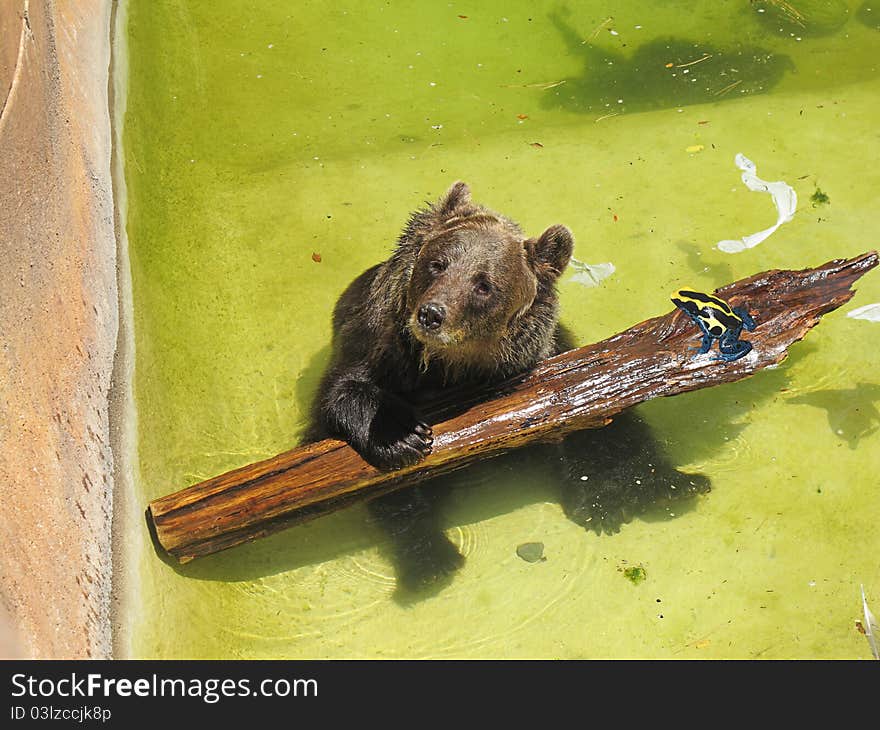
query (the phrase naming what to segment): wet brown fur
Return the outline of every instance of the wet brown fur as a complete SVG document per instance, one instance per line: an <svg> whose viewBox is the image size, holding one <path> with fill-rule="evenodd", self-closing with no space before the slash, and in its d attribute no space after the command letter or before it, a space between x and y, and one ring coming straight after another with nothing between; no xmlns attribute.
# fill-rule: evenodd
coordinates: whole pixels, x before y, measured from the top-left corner
<svg viewBox="0 0 880 730"><path fill-rule="evenodd" d="M557 297L554 284L570 259L573 239L566 227L553 225L538 238L527 238L513 221L471 201L468 185L458 182L437 202L412 215L389 259L361 274L340 297L334 312L333 359L319 391L314 436L336 435L350 442L367 460L385 468L400 467L421 458L431 445L405 431L421 421L408 398L413 393L472 380L491 382L527 370L556 350ZM443 307L447 317L436 333L419 326L419 309L428 301ZM403 428L372 428L376 421L399 423ZM488 295L474 293L478 284L491 287ZM442 273L431 270L438 260L445 264ZM381 434L391 437L385 443L376 439Z"/></svg>

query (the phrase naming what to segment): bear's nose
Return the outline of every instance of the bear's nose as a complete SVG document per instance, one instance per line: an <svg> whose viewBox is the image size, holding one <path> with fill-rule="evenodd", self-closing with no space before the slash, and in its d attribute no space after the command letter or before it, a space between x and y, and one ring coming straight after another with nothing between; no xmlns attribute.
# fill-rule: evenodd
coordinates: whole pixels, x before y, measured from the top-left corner
<svg viewBox="0 0 880 730"><path fill-rule="evenodd" d="M438 329L441 325L445 317L446 312L444 307L437 303L431 302L424 305L419 309L418 316L418 321L425 329L432 330Z"/></svg>

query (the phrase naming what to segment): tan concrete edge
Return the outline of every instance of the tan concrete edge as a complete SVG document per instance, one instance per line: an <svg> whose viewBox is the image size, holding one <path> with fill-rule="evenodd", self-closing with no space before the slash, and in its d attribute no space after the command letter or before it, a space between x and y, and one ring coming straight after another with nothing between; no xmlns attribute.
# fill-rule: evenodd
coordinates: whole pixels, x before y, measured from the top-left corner
<svg viewBox="0 0 880 730"><path fill-rule="evenodd" d="M0 618L0 656L53 657L109 657L111 652L110 600L113 479L108 400L118 328L116 258L110 166L111 136L108 100L111 0L3 0L0 4L0 364Z"/></svg>

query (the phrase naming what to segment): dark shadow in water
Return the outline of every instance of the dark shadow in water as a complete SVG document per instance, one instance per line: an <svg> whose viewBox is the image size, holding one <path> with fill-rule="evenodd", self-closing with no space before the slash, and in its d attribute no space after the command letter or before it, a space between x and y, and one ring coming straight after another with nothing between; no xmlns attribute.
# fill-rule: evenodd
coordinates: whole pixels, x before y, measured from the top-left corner
<svg viewBox="0 0 880 730"><path fill-rule="evenodd" d="M312 406L320 383L331 357L331 346L327 344L314 354L306 366L296 378L295 389L296 398L300 413L308 413Z"/></svg>
<svg viewBox="0 0 880 730"><path fill-rule="evenodd" d="M766 33L791 38L809 38L827 36L839 31L846 23L851 15L846 0L750 0L747 7L743 4L745 9Z"/></svg>
<svg viewBox="0 0 880 730"><path fill-rule="evenodd" d="M850 449L855 449L858 445L859 441L880 429L880 410L877 405L880 400L880 385L861 383L852 388L840 389L828 389L792 396L786 400L791 403L807 405L826 410L829 427L836 436L846 441Z"/></svg>
<svg viewBox="0 0 880 730"><path fill-rule="evenodd" d="M727 282L733 280L733 275L731 265L725 261L722 263L708 263L703 256L703 250L699 247L691 242L682 240L676 243L677 248L684 254L686 265L695 273L702 275L709 275L715 281Z"/></svg>
<svg viewBox="0 0 880 730"><path fill-rule="evenodd" d="M856 16L863 25L880 30L880 2L877 0L866 0L857 11Z"/></svg>
<svg viewBox="0 0 880 730"><path fill-rule="evenodd" d="M876 0L866 0L860 7L857 12L857 18L863 24L869 27L880 30L880 1Z"/></svg>
<svg viewBox="0 0 880 730"><path fill-rule="evenodd" d="M565 42L570 54L581 57L584 64L583 74L547 91L542 103L547 107L561 107L571 111L600 115L640 112L721 101L769 91L781 80L785 72L796 70L790 58L758 46L716 47L707 42L672 38L656 39L636 48L631 54L604 50L583 41L560 11L549 16Z"/></svg>

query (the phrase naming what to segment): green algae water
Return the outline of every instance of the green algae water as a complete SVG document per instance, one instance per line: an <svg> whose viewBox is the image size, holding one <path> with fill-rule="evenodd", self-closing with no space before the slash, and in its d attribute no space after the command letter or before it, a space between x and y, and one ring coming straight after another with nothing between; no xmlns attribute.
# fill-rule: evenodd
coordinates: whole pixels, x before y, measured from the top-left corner
<svg viewBox="0 0 880 730"><path fill-rule="evenodd" d="M876 203L880 186L880 72L876 52L880 3L831 1L742 2L350 2L128 0L119 42L128 45L127 105L121 128L133 304L135 444L131 458L135 508L198 481L295 446L329 349L331 307L350 280L387 256L409 213L461 178L471 184L475 199L518 220L531 236L558 222L572 228L580 261L614 264L614 274L594 288L564 276L560 286L563 320L586 344L672 309L669 293L684 285L707 291L762 270L811 266L878 247ZM566 519L542 477L500 469L492 478L456 492L444 519L467 561L451 583L415 602L398 602L385 537L359 506L180 567L158 556L142 519L131 522L126 561L132 587L122 609L129 655L140 658L607 657L722 658L871 658L856 622L862 620L861 584L875 613L880 609L880 370L880 324L845 317L847 310L880 300L880 274L860 279L854 301L824 318L782 365L741 382L648 403L640 409L680 468L710 475L712 492L635 518L612 536L586 532ZM733 162L738 152L754 160L761 178L789 182L800 198L796 216L755 248L730 256L714 246L769 227L777 216L769 196L747 191ZM528 563L516 551L526 543L542 543L542 558Z"/></svg>

